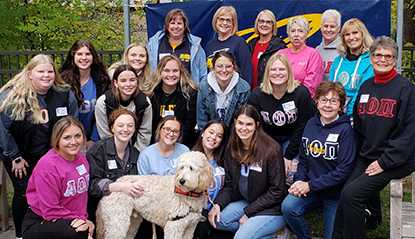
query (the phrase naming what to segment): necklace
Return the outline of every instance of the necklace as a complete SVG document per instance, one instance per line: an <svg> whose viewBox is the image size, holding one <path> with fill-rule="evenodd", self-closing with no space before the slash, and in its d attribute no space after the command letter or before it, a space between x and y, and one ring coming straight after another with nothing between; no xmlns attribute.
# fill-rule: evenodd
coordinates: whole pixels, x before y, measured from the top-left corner
<svg viewBox="0 0 415 239"><path fill-rule="evenodd" d="M165 97L169 97L172 93L167 93L163 91Z"/></svg>

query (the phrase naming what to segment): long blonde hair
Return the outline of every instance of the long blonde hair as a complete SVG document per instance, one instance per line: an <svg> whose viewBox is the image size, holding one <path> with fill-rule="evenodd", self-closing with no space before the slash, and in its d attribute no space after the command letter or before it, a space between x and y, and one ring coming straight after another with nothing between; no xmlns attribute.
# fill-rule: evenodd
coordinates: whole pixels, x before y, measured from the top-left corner
<svg viewBox="0 0 415 239"><path fill-rule="evenodd" d="M362 44L360 48L360 54L363 54L368 53L373 42L373 38L371 35L363 22L356 18L352 18L345 22L342 29L340 33L340 41L337 47L338 53L344 56L348 55L347 54L348 48L344 37L347 32L354 26L362 33Z"/></svg>
<svg viewBox="0 0 415 239"><path fill-rule="evenodd" d="M197 91L198 87L196 83L192 80L188 71L184 67L181 62L179 58L173 55L167 55L160 60L150 79L143 84L142 90L150 99L154 94L154 89L161 83L162 79L162 74L167 62L171 60L176 61L179 67L180 73L180 79L178 84L180 84L182 94L188 103L190 99L190 88Z"/></svg>
<svg viewBox="0 0 415 239"><path fill-rule="evenodd" d="M6 112L12 107L12 111L10 117L13 120L17 121L24 120L26 113L30 113L32 123L39 124L42 120L42 115L38 100L37 99L37 94L28 75L34 68L43 63L49 63L53 66L55 78L52 88L59 92L71 89L70 86L63 81L60 77L53 61L48 55L39 54L32 58L20 73L19 73L0 89L0 93L5 92L10 89L10 91L4 99L0 107L0 112Z"/></svg>

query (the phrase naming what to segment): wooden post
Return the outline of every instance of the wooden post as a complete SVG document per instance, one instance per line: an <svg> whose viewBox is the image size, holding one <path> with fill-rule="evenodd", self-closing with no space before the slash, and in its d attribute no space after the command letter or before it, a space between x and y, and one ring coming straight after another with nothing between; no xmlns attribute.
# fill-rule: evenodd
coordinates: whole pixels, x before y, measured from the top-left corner
<svg viewBox="0 0 415 239"><path fill-rule="evenodd" d="M390 187L390 238L396 239L400 239L402 235L402 198L403 194L402 187L402 180L400 179L393 179L395 180L391 180Z"/></svg>

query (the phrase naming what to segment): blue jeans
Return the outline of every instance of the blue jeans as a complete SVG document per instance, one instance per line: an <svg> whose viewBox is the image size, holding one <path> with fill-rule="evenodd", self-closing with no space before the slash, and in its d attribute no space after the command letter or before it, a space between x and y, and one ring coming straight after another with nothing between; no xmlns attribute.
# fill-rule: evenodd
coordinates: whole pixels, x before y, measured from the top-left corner
<svg viewBox="0 0 415 239"><path fill-rule="evenodd" d="M279 230L285 226L285 221L283 215L263 215L250 217L240 228L239 225L239 220L244 214L244 209L249 203L245 200L229 203L221 212L220 215L220 222L216 224L218 230L224 230L229 231L236 232L234 239L250 239L248 238L257 239L272 239L274 232Z"/></svg>
<svg viewBox="0 0 415 239"><path fill-rule="evenodd" d="M329 198L320 197L317 192L313 191L308 192L306 197L297 197L289 193L282 204L282 210L284 217L286 221L294 232L298 239L302 239L305 238L310 239L312 238L306 221L303 215L305 212L322 207L323 207L324 223L324 232L323 239L331 239L335 217L336 211L338 204L338 200L328 199Z"/></svg>

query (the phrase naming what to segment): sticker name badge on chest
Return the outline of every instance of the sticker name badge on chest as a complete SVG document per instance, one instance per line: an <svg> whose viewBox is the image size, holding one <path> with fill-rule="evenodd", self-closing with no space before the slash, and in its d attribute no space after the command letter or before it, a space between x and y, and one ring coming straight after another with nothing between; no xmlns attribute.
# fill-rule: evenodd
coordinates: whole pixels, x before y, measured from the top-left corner
<svg viewBox="0 0 415 239"><path fill-rule="evenodd" d="M82 175L86 173L87 172L86 168L84 164L81 165L77 167L76 168L76 169L80 176L81 175Z"/></svg>
<svg viewBox="0 0 415 239"><path fill-rule="evenodd" d="M117 165L116 160L108 160L108 167L111 171L113 169L117 169L118 168Z"/></svg>
<svg viewBox="0 0 415 239"><path fill-rule="evenodd" d="M218 168L214 168L214 175L217 176L224 175L225 173L225 172L224 168L220 167L216 167Z"/></svg>
<svg viewBox="0 0 415 239"><path fill-rule="evenodd" d="M60 107L56 108L56 113L57 117L66 116L68 115L67 108L68 107Z"/></svg>
<svg viewBox="0 0 415 239"><path fill-rule="evenodd" d="M172 115L174 116L174 111L167 110L163 110L162 112L162 116L164 119L165 116Z"/></svg>
<svg viewBox="0 0 415 239"><path fill-rule="evenodd" d="M326 140L326 141L331 142L337 142L338 140L339 134L329 134Z"/></svg>
<svg viewBox="0 0 415 239"><path fill-rule="evenodd" d="M367 103L369 98L369 94L362 94L360 98L359 104L360 103Z"/></svg>
<svg viewBox="0 0 415 239"><path fill-rule="evenodd" d="M178 160L179 159L174 159L170 161L171 163L172 168L175 168L173 169L177 168Z"/></svg>
<svg viewBox="0 0 415 239"><path fill-rule="evenodd" d="M294 101L290 101L288 102L282 104L282 105L285 112L295 109L295 103Z"/></svg>

